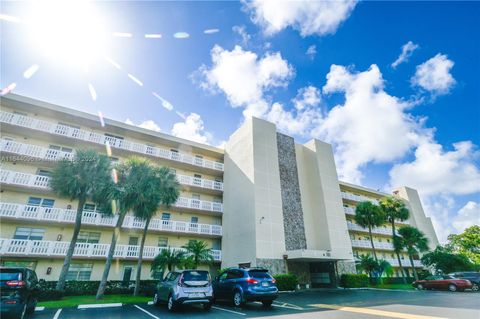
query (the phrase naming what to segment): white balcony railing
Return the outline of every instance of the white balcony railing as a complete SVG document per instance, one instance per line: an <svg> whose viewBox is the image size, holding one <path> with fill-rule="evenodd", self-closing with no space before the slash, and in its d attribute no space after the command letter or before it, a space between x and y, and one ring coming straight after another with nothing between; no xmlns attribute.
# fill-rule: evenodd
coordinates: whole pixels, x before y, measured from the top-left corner
<svg viewBox="0 0 480 319"><path fill-rule="evenodd" d="M36 188L48 190L50 189L48 185L50 177L46 176L32 174L14 171L0 169L0 183L8 184L12 185L23 186L31 188ZM207 201L192 199L180 197L177 202L173 206L190 208L203 210L207 210L217 212L223 212L223 207L222 203L219 203Z"/></svg>
<svg viewBox="0 0 480 319"><path fill-rule="evenodd" d="M356 224L349 222L347 222L347 226L348 230L364 232L368 232L368 228L364 228ZM391 228L380 228L374 227L376 228L372 228L372 233L386 235L392 235L392 231Z"/></svg>
<svg viewBox="0 0 480 319"><path fill-rule="evenodd" d="M344 199L346 199L358 202L369 201L373 203L377 204L379 203L378 200L364 196L352 194L352 193L345 192L341 192L343 200Z"/></svg>
<svg viewBox="0 0 480 319"><path fill-rule="evenodd" d="M25 205L13 203L5 203L0 202L0 217L5 218L14 218L20 220L51 221L74 224L75 220L76 210L44 207ZM152 231L161 231L178 233L197 234L218 236L222 236L222 226L216 225L193 223L179 221L165 220L154 218L150 222L148 229ZM84 211L82 217L82 225L91 225L113 227L117 224L118 216L105 216L101 213L90 211ZM127 215L124 220L122 227L127 228L143 230L146 222L131 215Z"/></svg>
<svg viewBox="0 0 480 319"><path fill-rule="evenodd" d="M18 114L2 111L0 114L0 122L27 128L80 140L102 145L109 144L111 147L171 160L220 171L224 170L224 163L204 159L187 154L175 152L169 150L108 136L98 133L75 128L70 126L50 122Z"/></svg>
<svg viewBox="0 0 480 319"><path fill-rule="evenodd" d="M370 240L351 240L352 246L355 247L360 248L364 248L371 249L371 244ZM375 249L392 250L393 250L393 243L383 242L374 241L374 243Z"/></svg>
<svg viewBox="0 0 480 319"><path fill-rule="evenodd" d="M396 259L389 258L384 260L390 263L390 265L397 267L399 266L398 260ZM402 259L402 267L407 268L411 267L411 265L410 260L406 259ZM423 265L420 260L414 260L414 266L417 267L423 267Z"/></svg>
<svg viewBox="0 0 480 319"><path fill-rule="evenodd" d="M37 256L46 257L65 256L68 250L69 242L34 240L6 239L0 237L0 256L26 256L30 257ZM77 243L74 252L74 257L95 258L106 258L109 250L110 244L88 243ZM138 258L139 254L139 246L118 244L115 248L114 258ZM151 260L166 247L144 246L143 257L146 260ZM212 250L212 255L215 261L221 261L221 250ZM171 248L177 250L185 250L182 248Z"/></svg>
<svg viewBox="0 0 480 319"><path fill-rule="evenodd" d="M2 139L0 141L0 150L3 152L15 154L20 156L36 158L47 161L55 161L63 159L73 159L74 153L59 151L35 145ZM177 174L177 178L180 184L208 189L223 191L223 184L222 182L195 177Z"/></svg>

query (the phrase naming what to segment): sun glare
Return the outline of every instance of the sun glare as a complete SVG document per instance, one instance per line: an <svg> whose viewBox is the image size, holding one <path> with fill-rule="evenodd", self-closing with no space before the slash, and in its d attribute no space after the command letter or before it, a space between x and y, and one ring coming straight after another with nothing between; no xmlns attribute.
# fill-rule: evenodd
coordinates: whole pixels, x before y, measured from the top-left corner
<svg viewBox="0 0 480 319"><path fill-rule="evenodd" d="M108 38L106 30L105 22L92 5L87 1L47 1L35 2L32 8L28 21L31 37L35 47L48 57L64 63L69 66L87 69L95 59L103 58L105 54Z"/></svg>

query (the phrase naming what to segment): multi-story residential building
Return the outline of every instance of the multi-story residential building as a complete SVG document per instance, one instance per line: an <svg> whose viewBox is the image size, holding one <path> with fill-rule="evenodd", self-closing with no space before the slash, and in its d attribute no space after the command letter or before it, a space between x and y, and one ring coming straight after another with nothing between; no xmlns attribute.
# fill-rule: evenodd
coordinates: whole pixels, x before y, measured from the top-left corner
<svg viewBox="0 0 480 319"><path fill-rule="evenodd" d="M0 196L0 258L3 265L23 265L35 268L40 278L57 280L72 231L77 202L55 196L48 186L49 174L58 159L72 157L76 149L92 148L107 155L106 144L110 145L112 161L122 161L133 155L146 157L157 165L167 166L175 171L182 188L181 196L174 206L160 210L150 224L144 255L143 279L151 279L150 262L163 247L180 247L193 239L202 239L213 249L215 264L208 266L211 270L241 264L267 267L274 273L292 272L299 276L301 283L316 286L333 285L338 274L355 271L355 256L371 252L368 232L353 222L354 206L365 199L374 201L388 194L339 181L331 146L315 139L301 146L290 137L277 132L274 124L254 118L247 120L230 138L224 150L77 111L24 97L11 94L1 98L0 124L2 163L0 174L1 191ZM81 280L100 280L116 218L103 216L92 203L87 203L83 209L82 229L67 278ZM124 222L109 280L130 280L134 276L143 222L129 215ZM425 217L417 191L404 187L393 192L406 201L411 213L408 223L417 227L428 236L432 248L438 243L430 219ZM391 229L387 226L374 230L374 239L379 256L397 265L391 244ZM409 267L408 258L404 255L404 266ZM414 265L422 267L417 257Z"/></svg>

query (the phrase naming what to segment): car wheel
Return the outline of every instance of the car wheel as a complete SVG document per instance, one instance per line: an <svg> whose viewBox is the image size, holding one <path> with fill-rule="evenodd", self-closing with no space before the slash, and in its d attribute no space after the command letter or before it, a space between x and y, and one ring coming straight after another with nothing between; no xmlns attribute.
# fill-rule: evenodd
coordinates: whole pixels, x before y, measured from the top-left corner
<svg viewBox="0 0 480 319"><path fill-rule="evenodd" d="M452 292L458 291L457 290L457 286L453 284L451 284L448 286L448 290Z"/></svg>
<svg viewBox="0 0 480 319"><path fill-rule="evenodd" d="M475 283L472 285L472 291L477 292L480 290L480 288L479 284Z"/></svg>
<svg viewBox="0 0 480 319"><path fill-rule="evenodd" d="M203 306L204 310L208 311L211 310L212 307L212 303L211 302L203 304Z"/></svg>
<svg viewBox="0 0 480 319"><path fill-rule="evenodd" d="M153 300L153 302L155 306L159 306L160 305L160 301L158 295L158 293L155 293Z"/></svg>
<svg viewBox="0 0 480 319"><path fill-rule="evenodd" d="M267 300L269 301L262 301L262 305L265 307L271 307L273 302L272 300Z"/></svg>
<svg viewBox="0 0 480 319"><path fill-rule="evenodd" d="M176 310L176 305L172 295L169 295L167 303L167 309L172 312Z"/></svg>
<svg viewBox="0 0 480 319"><path fill-rule="evenodd" d="M235 291L233 297L233 304L235 307L239 307L243 305L244 303L242 299L242 296L240 291Z"/></svg>
<svg viewBox="0 0 480 319"><path fill-rule="evenodd" d="M424 288L422 284L418 284L417 287L418 290L423 290Z"/></svg>

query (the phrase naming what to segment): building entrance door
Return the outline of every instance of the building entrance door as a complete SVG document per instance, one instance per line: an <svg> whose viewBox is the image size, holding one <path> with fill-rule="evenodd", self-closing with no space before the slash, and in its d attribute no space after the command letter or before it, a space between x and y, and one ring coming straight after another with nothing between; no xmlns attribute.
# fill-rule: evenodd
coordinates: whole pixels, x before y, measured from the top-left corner
<svg viewBox="0 0 480 319"><path fill-rule="evenodd" d="M314 263L310 263L310 273L312 288L320 288L335 287L336 285L335 273L334 262L316 262Z"/></svg>

